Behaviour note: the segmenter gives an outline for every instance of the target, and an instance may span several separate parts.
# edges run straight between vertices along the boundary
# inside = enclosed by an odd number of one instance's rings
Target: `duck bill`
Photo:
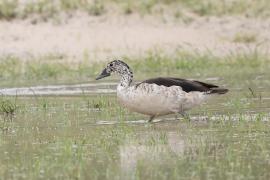
[[[96,76],[96,80],[97,80],[110,76],[110,73],[107,73],[106,69],[104,69],[101,74],[97,77]]]

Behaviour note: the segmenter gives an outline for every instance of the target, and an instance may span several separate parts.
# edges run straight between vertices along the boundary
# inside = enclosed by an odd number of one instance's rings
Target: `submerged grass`
[[[103,96],[51,97],[17,97],[17,108],[13,121],[0,121],[0,175],[5,179],[36,179],[40,178],[51,179],[174,179],[268,179],[270,175],[269,171],[270,165],[270,150],[269,122],[264,122],[263,117],[269,118],[269,114],[259,116],[257,120],[239,120],[228,120],[226,115],[206,122],[167,121],[162,123],[146,124],[133,124],[125,123],[126,121],[139,119],[141,116],[133,115],[118,107],[115,96]],[[98,125],[98,121],[105,121],[116,121],[120,122],[113,125]],[[223,102],[219,101],[212,105],[208,105],[207,110]]]

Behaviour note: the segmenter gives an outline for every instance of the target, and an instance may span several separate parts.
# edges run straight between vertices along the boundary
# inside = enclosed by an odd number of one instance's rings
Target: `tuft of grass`
[[[9,20],[17,17],[17,7],[18,1],[16,0],[8,0],[10,1],[5,0],[1,0],[0,3],[0,21],[1,19],[5,19]]]
[[[3,117],[4,121],[8,120],[12,121],[15,114],[15,112],[17,109],[18,108],[17,103],[17,98],[16,96],[15,100],[11,100],[10,98],[6,98],[2,96],[0,100],[0,114],[4,116]]]
[[[95,0],[93,0],[95,1],[91,4],[87,6],[87,10],[90,15],[99,16],[105,13],[105,8],[101,1]]]
[[[233,41],[233,42],[238,43],[253,43],[257,41],[257,37],[256,34],[250,33],[237,33],[234,38]]]

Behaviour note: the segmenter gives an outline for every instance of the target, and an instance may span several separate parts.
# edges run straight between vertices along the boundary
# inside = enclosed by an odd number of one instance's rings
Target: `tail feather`
[[[220,88],[216,87],[218,88],[211,88],[209,92],[208,90],[208,94],[224,94],[228,92],[229,90],[224,88]]]

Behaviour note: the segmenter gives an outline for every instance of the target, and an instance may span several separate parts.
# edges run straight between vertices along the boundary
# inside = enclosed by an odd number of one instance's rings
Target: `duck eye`
[[[114,65],[111,63],[108,65],[111,67]]]

